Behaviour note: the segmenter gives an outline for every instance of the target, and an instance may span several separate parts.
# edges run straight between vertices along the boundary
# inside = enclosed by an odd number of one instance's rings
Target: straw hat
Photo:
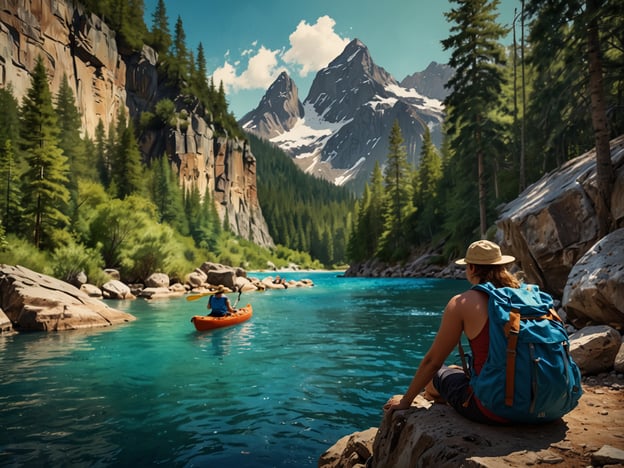
[[[456,260],[455,263],[461,265],[469,264],[482,265],[502,265],[514,262],[515,261],[515,257],[508,255],[501,255],[500,247],[496,244],[487,240],[480,240],[472,243],[468,248],[464,258]]]
[[[224,286],[220,285],[219,285],[211,292],[214,294],[218,294],[226,292]]]

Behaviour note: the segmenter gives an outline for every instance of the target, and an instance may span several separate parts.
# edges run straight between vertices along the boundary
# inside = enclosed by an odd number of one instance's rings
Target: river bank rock
[[[136,297],[132,292],[129,286],[121,281],[117,280],[111,280],[102,285],[102,291],[104,299],[124,300],[135,299]]]
[[[130,314],[113,309],[97,299],[91,297],[74,286],[52,277],[40,274],[20,266],[3,265],[0,268],[0,306],[16,331],[58,331],[111,326],[133,321],[135,317]]]
[[[559,420],[543,425],[491,426],[471,422],[457,414],[451,407],[443,404],[433,404],[419,395],[409,409],[381,416],[381,423],[378,429],[373,428],[344,437],[319,457],[318,466],[323,468],[354,467],[378,468],[403,467],[479,467],[484,468],[525,467],[545,464],[566,467],[602,466],[608,464],[599,460],[609,460],[609,464],[619,466],[624,460],[616,458],[624,447],[624,394],[617,383],[597,385],[588,382],[583,384],[585,392],[576,408]],[[608,454],[606,459],[600,458],[603,454]]]
[[[624,228],[612,232],[603,238],[589,249],[572,268],[563,293],[562,303],[568,313],[568,318],[578,327],[583,324],[594,323],[608,324],[624,331]]]
[[[516,258],[528,280],[554,295],[561,297],[571,271],[575,264],[599,241],[599,225],[595,210],[597,193],[596,154],[595,149],[566,162],[563,166],[541,178],[501,210],[497,225],[502,236],[501,248]],[[611,158],[614,174],[614,187],[611,197],[611,215],[617,227],[621,227],[624,220],[624,134],[610,141]]]
[[[618,368],[618,356],[624,353],[624,345],[618,332],[609,326],[595,326],[582,329],[570,337],[570,353],[582,372],[584,393],[577,408],[560,420],[544,425],[518,425],[506,427],[493,427],[472,422],[460,416],[449,406],[431,403],[418,395],[410,409],[396,412],[393,416],[384,415],[378,430],[369,429],[344,436],[319,457],[318,467],[450,467],[464,466],[490,468],[533,466],[537,464],[556,464],[567,467],[601,466],[595,461],[603,459],[601,455],[594,457],[594,453],[606,446],[605,453],[613,453],[608,449],[624,450],[624,375]]]
[[[10,319],[8,318],[4,312],[4,311],[0,310],[0,335],[6,335],[14,333]]]

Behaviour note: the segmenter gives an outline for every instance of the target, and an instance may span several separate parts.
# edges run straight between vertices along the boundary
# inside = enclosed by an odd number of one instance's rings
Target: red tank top
[[[473,358],[473,367],[474,371],[478,376],[488,356],[489,340],[489,317],[479,334],[473,339],[469,341]]]

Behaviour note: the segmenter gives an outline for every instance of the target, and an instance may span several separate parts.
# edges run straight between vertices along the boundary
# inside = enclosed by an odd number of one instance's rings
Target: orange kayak
[[[253,313],[252,306],[248,303],[246,306],[238,309],[234,314],[222,317],[206,316],[193,316],[191,320],[193,323],[197,331],[205,331],[229,326],[241,323],[250,319]]]

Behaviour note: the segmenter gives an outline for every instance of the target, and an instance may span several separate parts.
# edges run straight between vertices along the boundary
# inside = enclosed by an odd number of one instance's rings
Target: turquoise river
[[[316,466],[319,456],[342,436],[380,424],[384,402],[393,395],[404,391],[437,329],[444,305],[450,297],[468,287],[464,280],[345,278],[335,272],[300,272],[282,274],[287,279],[309,278],[315,287],[243,293],[239,301],[253,304],[254,316],[244,324],[209,332],[196,332],[189,318],[206,312],[206,300],[190,301],[180,298],[149,302],[144,300],[107,302],[111,307],[126,311],[137,317],[135,322],[111,328],[76,332],[34,333],[0,336],[0,467],[61,467],[158,466],[169,467],[253,467]],[[268,273],[249,273],[261,279]],[[233,303],[238,295],[229,295]]]

